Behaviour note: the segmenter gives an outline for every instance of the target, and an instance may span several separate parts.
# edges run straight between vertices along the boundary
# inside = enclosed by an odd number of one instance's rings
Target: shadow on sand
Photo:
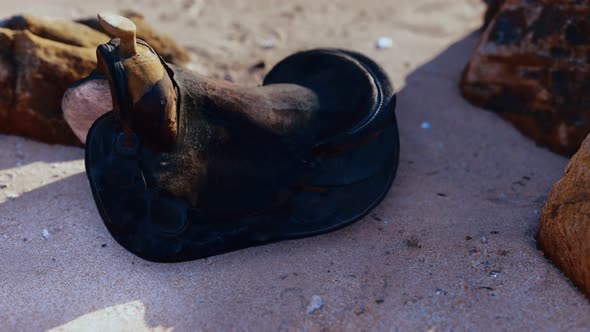
[[[368,323],[376,329],[388,329],[406,318],[424,322],[424,328],[454,326],[448,322],[518,328],[517,322],[536,322],[534,326],[548,329],[553,323],[548,316],[589,317],[590,309],[579,294],[535,249],[531,236],[538,224],[539,197],[546,194],[561,172],[565,159],[538,148],[493,114],[474,108],[460,97],[458,85],[460,75],[477,41],[477,35],[473,34],[457,42],[406,77],[406,85],[398,94],[398,113],[401,141],[401,158],[398,176],[389,194],[381,205],[363,221],[339,231],[322,236],[252,248],[208,259],[178,264],[156,264],[143,261],[126,252],[111,239],[97,212],[84,174],[78,174],[26,193],[14,200],[0,205],[0,218],[15,218],[10,227],[23,223],[43,225],[56,233],[47,241],[39,240],[8,246],[0,263],[22,265],[33,274],[15,282],[10,298],[19,303],[39,283],[50,285],[55,291],[38,294],[32,303],[18,311],[0,314],[27,317],[37,312],[50,312],[45,303],[60,309],[45,323],[52,327],[62,325],[88,313],[118,304],[139,300],[147,309],[146,323],[150,326],[199,326],[220,329],[235,329],[261,319],[274,327],[301,326],[308,318],[305,307],[312,294],[320,294],[326,303],[322,313],[339,321],[342,326],[361,326]],[[53,163],[52,152],[60,147],[50,147],[51,151],[30,159]],[[18,139],[0,142],[0,151],[13,149]],[[82,158],[81,149],[68,148],[67,158]],[[489,278],[490,273],[499,274],[508,270],[509,279]],[[23,221],[20,211],[32,210],[35,216]],[[53,254],[59,259],[55,264],[43,261]],[[526,313],[518,306],[528,302]],[[518,294],[517,300],[502,294]],[[552,305],[560,297],[560,306]]]

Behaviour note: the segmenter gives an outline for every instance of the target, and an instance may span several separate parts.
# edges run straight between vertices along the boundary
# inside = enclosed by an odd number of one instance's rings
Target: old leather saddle
[[[135,26],[124,18],[111,15],[99,15],[100,23],[117,38],[97,48],[98,67],[91,77],[107,76],[113,101],[113,110],[95,121],[87,135],[85,155],[86,170],[96,204],[106,226],[117,242],[130,251],[147,260],[165,262],[190,260],[275,241],[305,237],[336,230],[362,218],[384,198],[395,176],[399,154],[399,142],[395,112],[395,97],[390,81],[382,68],[362,54],[338,49],[318,49],[296,53],[279,62],[268,74],[259,88],[245,88],[229,82],[208,79],[183,68],[165,63],[148,44],[135,38]]]

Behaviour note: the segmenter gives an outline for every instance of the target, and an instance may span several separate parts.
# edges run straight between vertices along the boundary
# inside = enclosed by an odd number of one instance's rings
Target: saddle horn
[[[86,116],[76,106],[99,98],[93,94],[102,94],[107,80],[113,108],[94,121],[86,136],[86,170],[98,209],[109,231],[121,245],[144,259],[167,262],[195,259],[265,243],[314,235],[338,229],[358,220],[383,199],[395,177],[399,155],[399,142],[395,112],[395,96],[387,75],[377,64],[361,54],[337,49],[318,49],[296,53],[279,62],[266,76],[262,86],[254,88],[243,87],[227,81],[213,80],[164,62],[148,44],[135,38],[135,25],[124,17],[99,13],[100,24],[115,38],[97,49],[98,66],[94,73],[71,87],[64,97],[63,109],[67,120],[81,138],[85,131],[77,119]]]

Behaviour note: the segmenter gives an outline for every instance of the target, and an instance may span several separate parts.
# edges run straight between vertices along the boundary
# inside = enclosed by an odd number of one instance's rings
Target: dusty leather
[[[137,255],[147,260],[167,262],[190,260],[266,243],[315,235],[343,227],[360,219],[382,200],[395,177],[399,155],[399,143],[392,86],[383,70],[371,60],[357,53],[331,49],[320,49],[294,54],[276,65],[265,78],[263,85],[294,84],[313,91],[318,99],[319,110],[299,131],[276,132],[245,116],[220,109],[220,103],[207,94],[206,85],[198,75],[179,67],[164,64],[178,92],[179,139],[170,151],[159,152],[144,145],[138,133],[125,133],[121,125],[121,115],[111,111],[98,119],[89,131],[86,143],[86,169],[96,203],[107,228],[120,244]],[[123,71],[113,70],[111,91],[122,104],[128,100]]]

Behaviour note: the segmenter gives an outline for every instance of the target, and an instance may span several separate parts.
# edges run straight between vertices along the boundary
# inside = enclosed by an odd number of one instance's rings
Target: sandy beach
[[[0,135],[0,322],[4,331],[77,330],[93,327],[97,330],[252,331],[300,330],[317,331],[417,331],[508,330],[581,331],[590,329],[590,302],[537,250],[534,240],[542,208],[553,183],[561,177],[567,159],[540,148],[499,117],[469,104],[459,95],[459,77],[476,44],[485,6],[481,0],[312,1],[308,0],[197,1],[103,0],[99,2],[0,0],[0,18],[22,13],[71,18],[91,16],[103,10],[136,9],[156,28],[190,49],[193,59],[189,67],[203,74],[255,86],[275,63],[295,51],[317,47],[339,47],[359,51],[373,58],[387,70],[398,91],[398,114],[401,144],[400,168],[394,184],[386,199],[365,219],[340,231],[315,237],[272,244],[176,265],[151,263],[133,256],[112,239],[97,212],[84,170],[84,149],[39,143],[19,137]],[[393,47],[379,50],[374,44],[380,37],[390,37]],[[321,298],[321,305],[309,306],[315,294]]]

